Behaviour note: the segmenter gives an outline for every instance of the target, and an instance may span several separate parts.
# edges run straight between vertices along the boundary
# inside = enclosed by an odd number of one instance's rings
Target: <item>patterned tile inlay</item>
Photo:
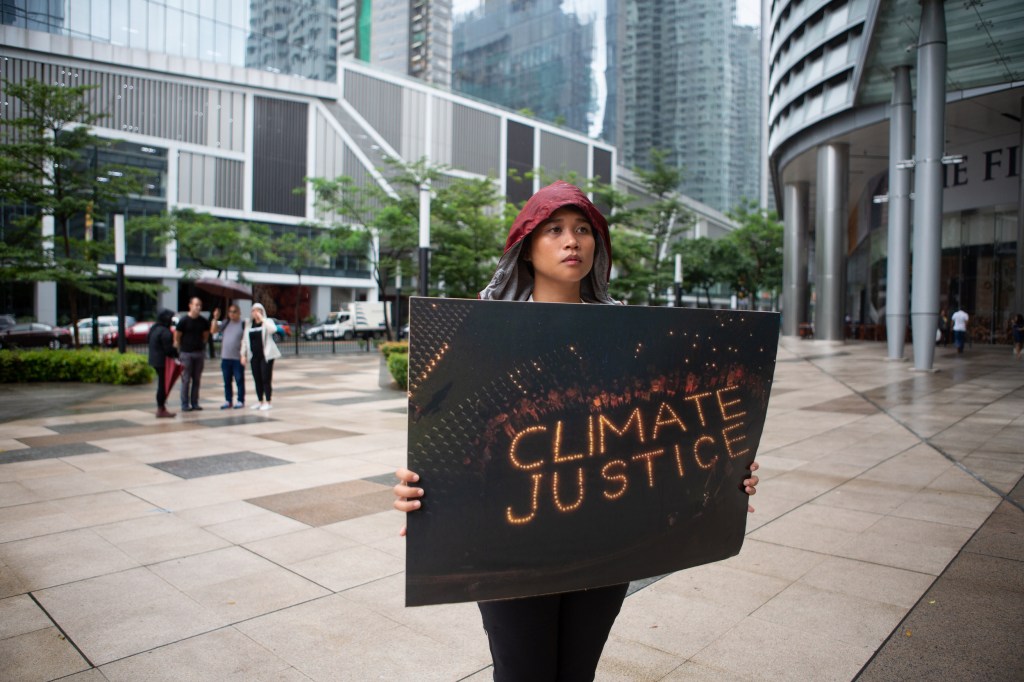
[[[288,461],[248,451],[237,452],[152,463],[152,466],[182,478],[189,479],[288,464]]]
[[[390,482],[387,486],[366,480],[349,481],[245,500],[248,502],[314,527],[326,525],[392,509],[393,495]]]
[[[259,437],[286,444],[301,444],[348,437],[361,434],[354,432],[325,427],[278,432],[258,435]]]
[[[355,396],[344,398],[330,399],[318,401],[319,403],[340,406],[385,400],[401,399],[406,397],[404,392],[396,390],[382,390],[384,391],[369,392],[363,395]]]
[[[56,445],[48,447],[32,447],[23,449],[0,452],[0,464],[66,457],[70,456],[108,452],[104,449],[87,443],[71,443],[62,445]]]
[[[232,426],[256,423],[262,423],[277,420],[264,416],[262,414],[234,414],[229,416],[205,419],[200,419],[194,423],[206,427],[217,427]]]
[[[120,419],[109,420],[51,425],[45,427],[61,434],[68,434],[106,430],[118,428],[129,428],[141,426],[136,422]]]

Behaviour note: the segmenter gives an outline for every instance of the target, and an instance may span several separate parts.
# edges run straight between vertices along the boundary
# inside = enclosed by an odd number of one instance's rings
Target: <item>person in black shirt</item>
[[[202,303],[198,297],[190,298],[188,314],[178,321],[174,335],[175,345],[178,349],[182,367],[180,399],[182,412],[202,409],[199,403],[199,395],[202,372],[205,364],[205,347],[209,332],[209,323],[201,317]]]
[[[157,382],[156,397],[157,405],[156,418],[172,418],[176,416],[173,412],[168,411],[165,405],[167,395],[166,391],[165,360],[169,357],[177,357],[177,351],[174,347],[172,334],[169,328],[172,324],[173,314],[170,310],[165,309],[160,312],[156,323],[151,328],[148,335],[148,359],[151,366],[157,371]]]

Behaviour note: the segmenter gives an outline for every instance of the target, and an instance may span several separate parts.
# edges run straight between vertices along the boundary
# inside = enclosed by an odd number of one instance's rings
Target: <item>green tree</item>
[[[668,258],[671,246],[691,228],[694,217],[681,201],[678,191],[683,171],[665,162],[667,151],[653,148],[650,153],[650,169],[637,168],[633,170],[640,179],[645,192],[652,200],[631,210],[630,221],[632,228],[647,235],[650,240],[650,301],[652,305],[659,305],[662,295],[673,282],[674,274],[674,263]]]
[[[473,298],[487,284],[501,252],[511,219],[492,178],[472,179],[455,178],[439,190],[431,205],[431,239],[432,245],[431,274],[434,284],[432,291],[451,297]]]
[[[756,308],[760,292],[771,292],[772,307],[776,309],[778,294],[781,289],[783,262],[782,252],[783,240],[783,225],[779,222],[776,213],[760,207],[754,200],[744,200],[727,215],[741,226],[724,238],[733,245],[735,250],[733,261],[729,270],[729,279],[738,296],[751,298],[751,307]]]
[[[381,170],[387,181],[387,189],[373,180],[361,185],[348,175],[331,179],[309,177],[318,209],[342,248],[351,252],[368,254],[372,272],[387,320],[387,286],[400,266],[402,272],[413,272],[412,257],[418,244],[420,187],[441,177],[441,169],[428,163],[425,159],[407,163],[391,159]],[[387,324],[387,333],[390,341],[391,324]]]
[[[271,232],[269,227],[262,224],[227,220],[189,209],[173,209],[166,213],[134,218],[129,222],[127,230],[133,233],[147,232],[153,235],[154,242],[160,245],[176,243],[179,267],[191,277],[203,271],[215,271],[220,278],[231,270],[242,271],[255,269],[258,261],[276,261],[271,245]]]
[[[86,97],[92,86],[65,86],[28,79],[21,84],[3,81],[4,97],[13,117],[2,117],[0,125],[0,198],[6,205],[25,207],[12,233],[6,234],[0,254],[0,275],[24,281],[54,281],[65,288],[77,346],[78,295],[85,293],[110,301],[113,297],[114,281],[100,266],[100,260],[112,250],[112,244],[92,240],[93,216],[104,216],[122,205],[126,197],[140,191],[140,174],[134,169],[100,163],[101,152],[115,142],[92,134],[90,127],[104,116],[90,112]],[[42,235],[42,217],[53,216],[54,233],[51,237]],[[155,289],[131,282],[131,289]],[[85,224],[81,235],[75,228],[75,224]]]
[[[713,240],[704,236],[691,240],[684,240],[678,243],[675,252],[681,254],[683,274],[683,289],[688,293],[696,290],[704,293],[708,308],[712,307],[710,290],[717,284],[728,280],[728,274],[722,265],[732,261],[732,244],[721,240]]]

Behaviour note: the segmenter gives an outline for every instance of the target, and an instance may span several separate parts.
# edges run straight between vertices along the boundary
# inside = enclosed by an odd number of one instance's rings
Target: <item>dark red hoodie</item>
[[[596,242],[594,265],[591,271],[581,283],[581,297],[584,303],[618,303],[608,294],[608,283],[611,270],[611,248],[607,220],[581,190],[568,182],[559,180],[541,189],[530,198],[517,216],[510,230],[504,251],[495,273],[487,287],[479,293],[481,299],[525,301],[532,295],[534,282],[528,266],[520,257],[524,238],[545,221],[558,209],[568,206],[576,207],[587,217],[594,231]]]

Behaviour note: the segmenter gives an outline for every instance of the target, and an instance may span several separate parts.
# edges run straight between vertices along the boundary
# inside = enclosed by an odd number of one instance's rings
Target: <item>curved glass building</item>
[[[850,335],[887,340],[889,357],[902,358],[906,341],[912,340],[915,368],[931,369],[939,313],[962,307],[972,316],[971,334],[975,341],[1005,343],[1010,319],[1024,308],[1021,208],[1021,149],[1024,89],[1024,4],[1018,0],[957,1],[915,0],[767,0],[763,11],[768,50],[768,162],[777,203],[786,222],[783,333],[792,336],[812,330],[817,339],[842,340]]]

